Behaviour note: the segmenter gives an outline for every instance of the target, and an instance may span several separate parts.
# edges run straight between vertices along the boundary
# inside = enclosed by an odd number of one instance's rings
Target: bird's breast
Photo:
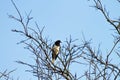
[[[54,46],[54,48],[53,49],[56,54],[60,53],[59,52],[60,47],[58,46]]]

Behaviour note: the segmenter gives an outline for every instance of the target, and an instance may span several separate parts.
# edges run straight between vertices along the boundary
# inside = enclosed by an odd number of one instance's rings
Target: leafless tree
[[[3,80],[13,80],[13,76],[12,78],[11,73],[12,73],[17,69],[15,69],[10,71],[6,70],[2,72],[0,72],[0,79]]]
[[[108,55],[105,56],[101,54],[99,49],[97,50],[93,50],[92,46],[88,45],[90,46],[86,46],[86,47],[87,51],[86,49],[85,54],[83,58],[85,58],[85,59],[89,64],[89,70],[85,73],[87,80],[100,80],[98,79],[103,80],[118,80],[120,77],[120,62],[116,63],[118,64],[112,63],[112,60],[119,60],[120,58],[120,45],[119,47],[120,43],[119,45],[120,41],[120,21],[119,17],[118,20],[114,20],[110,18],[109,12],[107,10],[104,6],[102,2],[102,0],[93,0],[95,5],[93,6],[91,7],[93,7],[100,11],[103,15],[108,23],[114,27],[115,31],[116,34],[114,35],[113,36],[115,40],[113,41],[114,45],[112,46],[110,47],[112,47],[109,51],[109,53],[103,53]],[[118,58],[113,57],[112,54],[117,55],[116,57]]]
[[[93,7],[100,11],[104,16],[107,22],[115,28],[115,32],[118,32],[114,35],[115,41],[114,39],[114,44],[110,50],[109,49],[109,53],[103,53],[107,55],[106,56],[102,55],[102,52],[98,46],[98,49],[97,50],[92,47],[90,43],[90,41],[85,40],[85,38],[84,37],[82,43],[78,44],[76,44],[77,39],[72,39],[72,37],[66,38],[65,43],[62,47],[61,45],[61,50],[58,59],[55,64],[52,63],[51,58],[51,54],[52,40],[47,38],[43,36],[44,27],[42,28],[40,28],[36,21],[35,24],[35,26],[37,29],[29,27],[30,21],[31,21],[33,17],[30,16],[31,12],[24,18],[23,17],[13,0],[11,0],[12,3],[16,10],[18,14],[18,17],[17,17],[13,15],[9,15],[9,17],[20,23],[23,29],[24,30],[19,30],[15,29],[11,31],[21,34],[22,34],[25,39],[20,42],[21,43],[25,44],[27,49],[32,53],[34,54],[34,64],[32,64],[22,61],[15,61],[21,64],[29,66],[32,69],[30,70],[26,70],[29,72],[34,73],[32,74],[38,78],[38,80],[65,80],[79,80],[83,79],[90,80],[118,80],[120,77],[120,63],[116,64],[115,64],[110,61],[115,58],[110,55],[115,54],[119,57],[118,60],[120,59],[120,52],[119,48],[120,48],[119,44],[120,40],[120,19],[116,20],[112,20],[109,16],[109,12],[107,10],[103,5],[101,0],[88,0],[94,2],[94,6],[91,7]],[[75,64],[88,66],[85,68],[87,68],[85,72],[80,75],[76,74],[78,73],[75,74],[72,72],[70,67],[74,65]],[[117,22],[117,26],[116,24]]]

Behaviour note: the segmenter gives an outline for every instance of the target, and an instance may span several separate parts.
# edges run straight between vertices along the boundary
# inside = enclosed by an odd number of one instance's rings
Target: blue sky
[[[111,47],[113,40],[113,38],[111,34],[114,34],[114,30],[110,30],[115,28],[113,28],[109,23],[107,23],[105,19],[101,13],[97,10],[89,6],[93,5],[92,1],[90,2],[86,0],[14,0],[19,9],[23,16],[25,16],[25,13],[29,13],[31,9],[32,11],[31,16],[34,17],[33,20],[30,25],[32,28],[34,25],[34,21],[38,21],[37,22],[41,28],[45,26],[44,32],[44,36],[47,37],[53,41],[59,39],[63,41],[64,41],[71,35],[73,39],[79,39],[80,42],[82,38],[82,34],[83,32],[87,40],[92,39],[92,44],[95,48],[100,44],[101,44],[101,48],[104,53],[108,52]],[[13,20],[8,17],[8,13],[13,15],[18,16],[17,13],[10,0],[1,0],[0,15],[0,27],[1,25],[0,34],[1,38],[0,43],[0,67],[0,71],[2,71],[6,69],[11,70],[17,68],[17,72],[13,73],[15,76],[20,76],[20,79],[29,80],[30,78],[32,79],[29,73],[24,73],[24,69],[28,69],[22,65],[15,63],[14,61],[20,60],[28,62],[28,63],[32,61],[32,56],[30,52],[24,49],[22,44],[18,45],[16,43],[23,39],[22,38],[19,34],[17,34],[10,31],[13,29],[21,29],[21,28],[20,24]],[[120,10],[120,6],[118,2],[117,4],[117,0],[113,0],[109,1],[110,0],[105,0],[104,3],[105,6],[110,13],[110,17],[113,19],[117,19],[119,16]]]

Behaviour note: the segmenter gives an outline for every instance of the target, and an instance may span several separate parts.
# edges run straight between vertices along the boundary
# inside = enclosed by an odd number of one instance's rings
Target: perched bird
[[[53,44],[52,51],[52,62],[53,64],[56,59],[57,59],[60,48],[60,44],[61,42],[62,41],[58,40]]]

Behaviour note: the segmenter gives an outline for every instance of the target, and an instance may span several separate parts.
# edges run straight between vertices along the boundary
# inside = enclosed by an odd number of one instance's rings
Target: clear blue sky
[[[104,53],[108,52],[111,47],[113,40],[113,38],[111,34],[114,34],[113,27],[107,23],[105,19],[101,13],[95,9],[88,6],[94,5],[93,4],[93,3],[86,0],[14,0],[20,11],[24,17],[26,12],[28,13],[31,9],[32,11],[31,17],[32,16],[34,17],[32,22],[31,23],[31,27],[34,26],[34,21],[38,21],[37,22],[41,28],[45,25],[44,35],[53,41],[59,39],[63,41],[64,41],[71,35],[73,39],[79,39],[80,42],[82,38],[82,32],[83,32],[87,40],[92,39],[92,43],[93,47],[97,47],[100,43],[101,44],[101,48],[103,52]],[[17,71],[12,74],[17,77],[18,77],[22,80],[27,80],[31,79],[34,80],[30,75],[29,73],[25,73],[24,70],[28,68],[22,65],[16,63],[13,61],[21,60],[29,63],[30,62],[32,61],[32,56],[30,52],[24,49],[22,44],[18,45],[16,43],[23,39],[22,38],[19,34],[17,34],[10,31],[13,29],[21,29],[21,26],[15,21],[9,18],[7,14],[10,14],[18,16],[16,13],[17,13],[10,0],[1,0],[0,5],[0,31],[0,71],[4,71],[6,69],[11,70],[17,68]],[[116,2],[118,1],[116,0],[104,0],[104,4],[110,13],[110,17],[114,18],[112,19],[117,19],[120,15],[120,4]],[[72,69],[76,71],[78,70]]]

